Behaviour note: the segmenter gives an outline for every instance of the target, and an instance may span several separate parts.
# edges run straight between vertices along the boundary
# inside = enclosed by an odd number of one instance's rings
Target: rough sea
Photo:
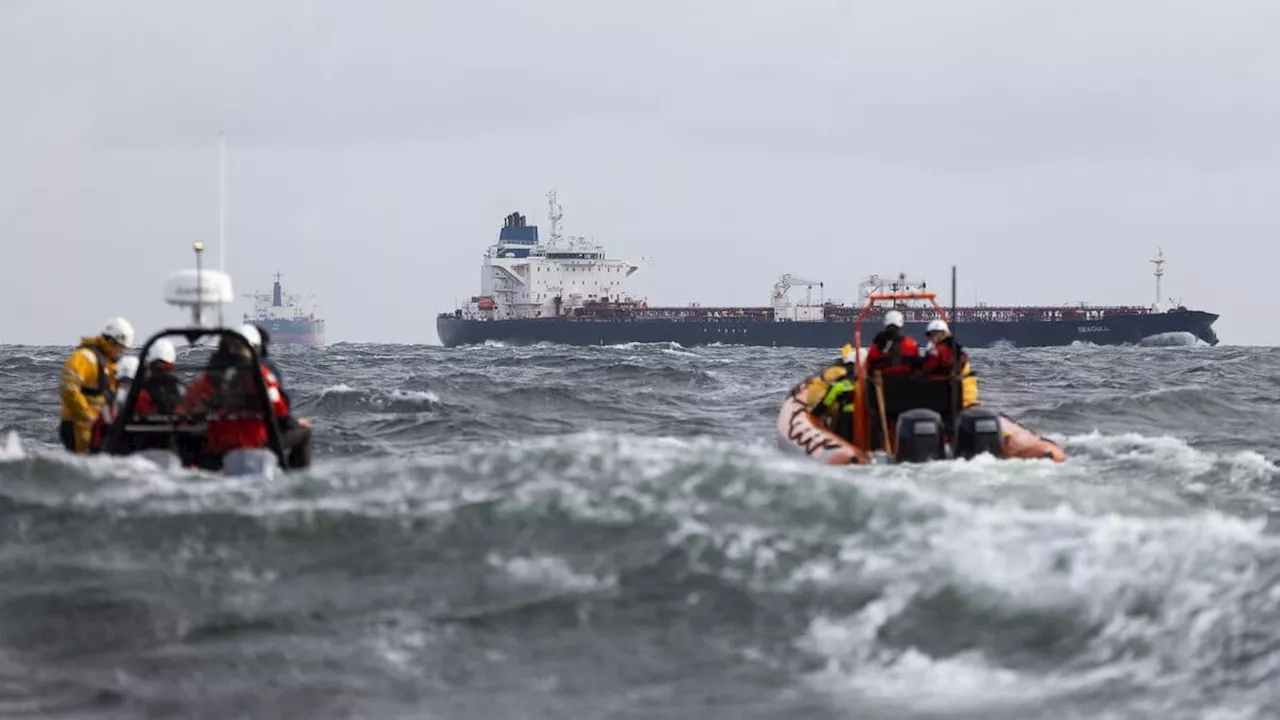
[[[1180,347],[975,350],[983,401],[1064,445],[1068,462],[976,460],[908,467],[830,468],[779,451],[774,420],[784,392],[835,356],[835,351],[654,345],[583,348],[548,346],[462,348],[338,344],[324,349],[280,348],[275,353],[299,414],[314,419],[315,466],[301,475],[226,479],[194,472],[168,475],[130,459],[72,457],[56,446],[58,369],[70,348],[0,346],[0,718],[629,718],[857,718],[1280,718],[1280,534],[1269,520],[1280,506],[1280,349]]]

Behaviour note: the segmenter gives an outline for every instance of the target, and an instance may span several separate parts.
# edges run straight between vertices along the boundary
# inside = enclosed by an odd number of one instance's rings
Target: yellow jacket
[[[81,425],[91,424],[98,416],[108,394],[112,394],[116,391],[115,365],[108,342],[100,337],[85,337],[64,363],[59,387],[61,399],[61,419]]]
[[[961,408],[967,408],[978,403],[978,383],[976,375],[972,371],[969,363],[966,359],[961,371]]]
[[[847,375],[848,371],[843,364],[837,363],[826,368],[810,382],[806,389],[804,401],[807,408],[813,410],[824,398],[831,385]]]

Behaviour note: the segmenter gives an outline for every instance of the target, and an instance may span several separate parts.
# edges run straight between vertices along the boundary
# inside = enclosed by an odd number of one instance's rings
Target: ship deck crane
[[[804,279],[790,274],[783,274],[773,288],[773,306],[787,305],[787,294],[793,286],[806,286],[806,306],[812,306],[811,292],[813,286],[824,287],[823,282]]]

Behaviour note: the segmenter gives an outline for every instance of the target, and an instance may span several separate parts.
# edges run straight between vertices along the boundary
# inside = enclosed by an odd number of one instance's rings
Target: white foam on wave
[[[268,484],[243,478],[194,483],[174,478],[136,481],[128,492],[82,497],[81,502],[134,501],[145,495],[160,508],[221,507],[259,516],[332,510],[384,516],[450,515],[469,502],[494,503],[493,513],[527,514],[540,506],[578,518],[626,525],[648,517],[671,526],[666,539],[698,561],[704,548],[724,557],[729,567],[714,568],[726,581],[778,591],[807,586],[837,595],[852,585],[879,596],[855,614],[819,613],[796,643],[829,661],[810,681],[829,692],[875,698],[924,710],[1048,698],[1120,678],[1132,682],[1194,682],[1193,676],[1220,660],[1223,629],[1242,614],[1246,595],[1268,582],[1257,570],[1261,561],[1280,557],[1277,539],[1263,534],[1262,522],[1191,507],[1172,517],[1141,516],[1068,497],[1101,491],[1091,474],[1110,461],[1124,460],[1179,480],[1231,459],[1250,472],[1271,473],[1275,466],[1255,453],[1219,455],[1198,451],[1177,438],[1088,434],[1064,440],[1080,452],[1066,462],[978,460],[910,467],[830,468],[768,450],[710,438],[641,438],[594,433],[519,439],[457,455],[346,461]],[[1099,628],[1072,668],[1049,674],[1005,666],[977,651],[932,658],[921,648],[885,648],[879,632],[943,584],[968,603],[995,613],[1069,617],[1074,624]],[[491,555],[487,561],[514,582],[559,592],[605,589],[613,580],[568,557]],[[1058,503],[1034,508],[1007,491],[1034,484],[1059,491]],[[838,509],[845,505],[869,511],[864,528],[841,530]],[[116,468],[107,474],[125,475],[121,459],[67,457],[69,461]],[[485,490],[467,487],[475,478],[511,477],[505,486]],[[724,513],[721,503],[752,512]],[[330,492],[316,493],[314,483],[329,484]],[[787,518],[813,517],[802,526]]]
[[[408,390],[397,388],[386,389],[378,388],[365,391],[351,386],[344,382],[321,389],[320,398],[329,395],[349,395],[367,392],[373,395],[379,395],[394,400],[422,401],[436,403],[441,401],[439,396],[431,390]]]
[[[10,430],[5,435],[3,443],[0,443],[0,461],[17,460],[24,459],[26,455],[16,431]]]
[[[678,342],[672,341],[642,342],[635,341],[629,342],[605,345],[600,347],[611,350],[633,350],[645,348],[661,349],[675,351],[681,351],[685,349],[683,345]],[[691,357],[698,357],[693,353],[686,353]]]
[[[590,592],[608,589],[616,584],[617,578],[612,574],[599,575],[577,570],[565,558],[548,555],[542,555],[531,557],[505,557],[496,553],[490,553],[486,558],[486,563],[491,567],[499,569],[514,581],[556,591],[579,592]]]
[[[1113,513],[1081,512],[1065,504],[1049,509],[1031,509],[1007,503],[975,504],[955,500],[939,485],[896,485],[892,477],[863,487],[870,495],[907,490],[917,502],[945,509],[918,523],[891,528],[897,539],[890,545],[873,545],[863,533],[844,540],[838,560],[814,559],[793,573],[793,583],[837,587],[850,582],[881,587],[879,598],[851,616],[820,615],[813,620],[799,645],[828,659],[827,668],[810,680],[831,693],[929,711],[1047,698],[1122,678],[1136,683],[1192,686],[1205,669],[1223,662],[1222,624],[1237,621],[1246,613],[1241,606],[1248,594],[1277,581],[1257,575],[1259,563],[1280,561],[1280,539],[1264,534],[1265,518],[1247,519],[1209,510],[1173,517],[1136,517]],[[1076,661],[1076,670],[1045,674],[1006,667],[974,650],[947,657],[931,657],[916,648],[886,648],[878,635],[893,620],[903,621],[909,606],[943,586],[950,587],[967,605],[987,613],[1071,618],[1075,626],[1101,628]],[[1167,462],[1205,464],[1196,451],[1171,438],[1090,438],[1105,447],[1144,444]],[[1053,472],[1069,473],[1068,466],[1054,466]]]

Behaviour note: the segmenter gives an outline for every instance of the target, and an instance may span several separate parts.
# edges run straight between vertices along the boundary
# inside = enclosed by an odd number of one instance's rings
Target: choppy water
[[[650,346],[575,349],[559,347],[459,349],[340,345],[321,350],[283,348],[279,358],[293,395],[317,430],[316,465],[309,473],[274,480],[162,475],[124,459],[71,458],[54,447],[56,373],[65,348],[0,347],[0,717],[350,718],[1240,718],[1280,716],[1280,543],[1269,523],[1279,492],[1280,350],[1225,348],[1088,348],[975,351],[985,399],[1066,446],[1069,463],[979,461],[907,468],[830,469],[785,456],[774,447],[776,408],[784,391],[831,355],[814,351]]]

